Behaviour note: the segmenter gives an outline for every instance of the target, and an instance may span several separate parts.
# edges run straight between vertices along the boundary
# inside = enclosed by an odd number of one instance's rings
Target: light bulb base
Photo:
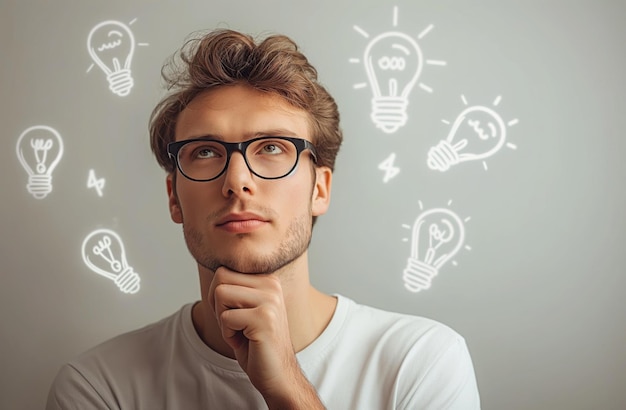
[[[116,284],[122,292],[127,293],[134,294],[138,292],[140,288],[140,277],[135,273],[131,267],[127,267],[115,280]]]
[[[108,75],[107,79],[109,83],[109,89],[115,94],[119,96],[125,96],[129,94],[131,89],[134,85],[134,81],[131,75],[131,71],[128,69],[121,69],[123,70],[116,71]]]
[[[372,109],[371,118],[376,126],[386,133],[393,133],[406,124],[408,117],[406,113],[406,109],[408,105],[408,101],[406,98],[398,97],[376,97],[372,99]]]
[[[442,140],[435,146],[429,149],[427,163],[430,169],[443,172],[448,170],[452,166],[457,164],[460,162],[458,153],[450,143],[446,140]]]
[[[403,278],[406,290],[416,293],[422,290],[425,290],[430,288],[432,280],[438,273],[438,269],[419,260],[414,258],[408,258],[407,265],[403,272]]]
[[[32,194],[36,199],[42,199],[46,197],[52,190],[52,186],[51,182],[52,176],[44,174],[43,175],[37,174],[33,175],[29,176],[29,180],[27,186],[28,192]]]

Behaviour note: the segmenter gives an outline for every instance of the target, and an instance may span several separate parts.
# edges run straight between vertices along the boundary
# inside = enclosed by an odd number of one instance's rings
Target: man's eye
[[[283,152],[283,151],[280,146],[279,146],[275,144],[265,144],[262,149],[262,153],[271,154],[279,154]]]
[[[217,156],[217,154],[212,148],[208,147],[204,147],[202,148],[198,148],[196,151],[196,155],[195,153],[194,158],[204,159],[208,158],[212,158]]]

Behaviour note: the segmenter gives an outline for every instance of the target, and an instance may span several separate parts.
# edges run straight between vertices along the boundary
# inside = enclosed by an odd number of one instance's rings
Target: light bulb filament
[[[114,58],[113,57],[112,62],[114,68],[114,72],[118,72],[122,70],[122,68],[118,58]]]
[[[455,152],[459,153],[458,152],[466,147],[468,143],[468,140],[466,139],[462,139],[452,146],[452,147],[455,151]]]
[[[31,147],[33,148],[35,156],[37,163],[36,169],[38,173],[42,174],[46,172],[46,166],[45,164],[48,151],[53,147],[53,141],[50,139],[42,140],[44,139],[32,139],[31,142]],[[41,152],[41,158],[39,153]]]
[[[430,240],[430,246],[435,249],[439,248],[442,244],[450,242],[453,239],[455,231],[451,223],[447,220],[442,220],[442,223],[446,225],[448,229],[447,232],[444,228],[443,230],[438,227],[440,226],[436,224],[432,224],[429,228]],[[433,239],[438,241],[433,247]]]
[[[429,247],[424,258],[424,263],[429,264],[427,265],[432,265],[432,260],[434,259],[435,255],[435,250],[432,246],[430,247]]]
[[[119,273],[122,269],[121,263],[116,259],[115,259],[111,250],[111,240],[109,236],[104,236],[102,240],[98,241],[98,245],[93,247],[93,253],[100,256],[109,263],[111,268],[115,273]]]
[[[496,131],[495,127],[493,123],[488,123],[488,127],[490,128],[491,134],[492,135],[489,135],[484,132],[484,127],[483,129],[480,125],[480,121],[478,120],[468,120],[468,124],[476,133],[480,139],[484,141],[485,140],[489,139],[489,137],[495,137],[496,135]]]
[[[111,37],[113,35],[120,37],[116,40],[108,43],[103,43],[98,49],[99,52],[106,50],[115,48],[121,45],[122,43],[121,37],[124,37],[122,33],[116,30],[111,30],[106,36]]]
[[[398,57],[392,57],[384,56],[378,60],[378,65],[382,70],[403,71],[406,66],[406,62],[404,58]],[[403,50],[407,50],[404,52],[408,55],[409,53],[407,47],[402,47]],[[399,45],[394,45],[393,48],[399,48]]]
[[[398,94],[398,89],[397,80],[395,79],[390,79],[389,82],[389,96],[396,97]]]
[[[443,253],[445,254],[440,255],[440,257],[433,262],[432,265],[438,268],[449,258],[448,253]]]

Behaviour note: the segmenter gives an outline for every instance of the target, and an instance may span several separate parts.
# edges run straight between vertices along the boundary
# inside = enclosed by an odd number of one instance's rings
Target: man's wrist
[[[279,391],[275,391],[271,393],[263,394],[269,409],[294,410],[308,409],[306,410],[324,409],[326,408],[319,397],[315,388],[299,369],[298,375],[283,385]]]

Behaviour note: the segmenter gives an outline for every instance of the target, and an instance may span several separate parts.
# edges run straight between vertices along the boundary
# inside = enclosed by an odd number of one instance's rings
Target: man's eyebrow
[[[284,128],[276,128],[274,129],[270,129],[257,132],[251,135],[253,136],[251,137],[270,136],[295,136],[298,134],[294,132]]]
[[[214,140],[223,141],[224,139],[221,135],[215,134],[200,134],[202,135],[191,136],[188,138],[186,139],[209,139]]]
[[[273,129],[269,129],[258,131],[246,133],[242,134],[242,139],[245,140],[266,136],[298,136],[297,133],[284,128],[275,128]],[[208,139],[221,141],[225,140],[223,136],[218,134],[203,134],[195,136],[191,136],[185,139]]]

